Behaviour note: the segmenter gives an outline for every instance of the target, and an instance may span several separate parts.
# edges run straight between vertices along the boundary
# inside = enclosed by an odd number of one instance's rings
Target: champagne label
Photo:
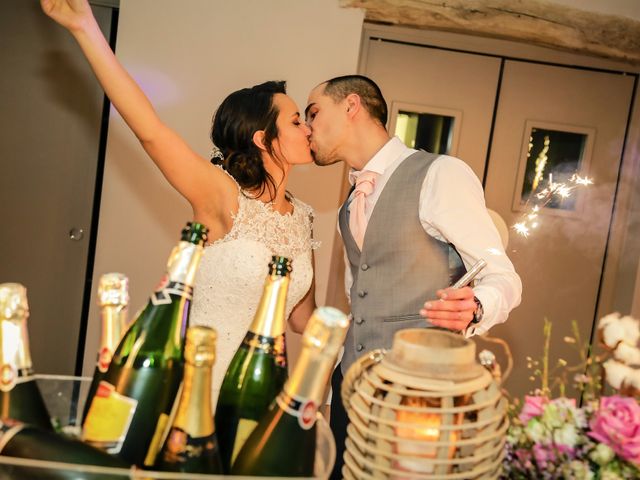
[[[161,281],[161,282],[157,289],[150,297],[151,301],[154,305],[162,305],[169,304],[172,302],[170,294],[186,298],[191,301],[193,293],[193,287],[180,282],[170,281]]]
[[[5,419],[0,422],[0,455],[7,444],[11,439],[25,427],[25,424],[9,419]]]
[[[113,353],[111,349],[105,346],[99,351],[97,363],[97,367],[100,372],[104,373],[107,371],[113,356]]]
[[[171,431],[167,440],[166,447],[164,451],[163,459],[166,463],[175,464],[180,464],[202,456],[218,450],[217,441],[215,434],[202,437],[193,437],[183,430],[179,428],[175,427]]]
[[[165,433],[169,422],[169,416],[164,413],[159,416],[157,425],[144,461],[144,465],[149,467],[154,465],[156,457],[161,447],[163,438],[165,437]]]
[[[287,367],[285,340],[284,334],[274,338],[260,335],[250,331],[248,331],[242,343],[247,347],[261,350],[268,354],[272,355],[275,359],[276,366]]]
[[[0,365],[0,391],[5,392],[9,392],[18,384],[34,380],[33,373],[30,368],[17,369],[11,364],[6,364]]]
[[[13,365],[9,364],[3,364],[0,368],[0,390],[3,392],[8,392],[12,390],[16,384],[17,378],[17,372]]]
[[[82,438],[83,440],[112,454],[116,454],[120,452],[133,418],[138,401],[118,393],[113,385],[105,381],[101,381],[90,407],[84,424]]]
[[[239,421],[235,438],[231,461],[231,464],[233,464],[241,448],[244,444],[249,436],[255,428],[257,426],[257,422],[254,420],[242,418]]]
[[[297,417],[299,426],[304,430],[308,430],[314,426],[317,418],[318,405],[312,400],[303,397],[295,396],[290,396],[283,391],[277,396],[276,400],[279,407],[288,414],[292,416]]]
[[[159,418],[157,425],[144,461],[144,465],[150,467],[155,464],[156,458],[166,439],[169,432],[178,407],[184,384],[181,382],[169,415],[162,413]]]

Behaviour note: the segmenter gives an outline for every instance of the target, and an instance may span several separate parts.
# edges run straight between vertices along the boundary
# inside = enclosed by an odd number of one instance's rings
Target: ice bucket
[[[223,478],[251,478],[234,476],[171,473],[137,469],[108,468],[89,465],[81,465],[4,456],[0,455],[0,480],[38,480],[53,479],[76,480],[126,480],[130,479],[147,480],[200,480]],[[64,432],[72,436],[79,434],[79,425],[87,393],[91,382],[91,378],[53,375],[36,375],[37,381],[53,420]],[[317,440],[314,478],[328,478],[335,461],[335,444],[332,433],[325,419],[319,414],[317,425]]]

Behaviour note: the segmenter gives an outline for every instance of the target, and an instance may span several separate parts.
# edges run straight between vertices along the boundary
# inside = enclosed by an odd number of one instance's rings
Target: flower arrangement
[[[521,402],[511,402],[511,425],[509,429],[502,478],[515,479],[580,479],[591,480],[640,479],[640,407],[638,400],[640,393],[640,350],[637,343],[640,338],[640,322],[628,316],[622,317],[618,313],[605,316],[598,322],[598,337],[603,351],[597,354],[593,352],[589,355],[588,342],[581,342],[577,324],[573,323],[573,336],[565,337],[565,342],[574,345],[580,353],[580,364],[570,367],[562,359],[550,372],[549,363],[549,342],[551,335],[551,322],[545,319],[544,330],[545,345],[541,362],[527,358],[528,366],[534,369],[532,379],[540,378],[541,386]],[[573,373],[573,379],[582,399],[581,405],[563,395],[568,375]],[[605,389],[613,389],[612,395],[604,395]],[[559,396],[553,398],[552,392],[559,389]],[[549,377],[555,379],[550,385]]]

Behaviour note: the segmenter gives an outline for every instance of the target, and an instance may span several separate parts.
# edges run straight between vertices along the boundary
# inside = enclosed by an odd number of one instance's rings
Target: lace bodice
[[[205,325],[214,328],[218,334],[212,387],[214,406],[226,370],[249,326],[257,308],[272,255],[282,255],[292,259],[292,270],[287,299],[286,314],[287,319],[293,308],[309,290],[313,278],[312,249],[318,245],[311,239],[312,209],[301,201],[292,198],[293,213],[283,215],[272,209],[271,205],[247,197],[241,192],[239,196],[239,208],[234,217],[233,226],[226,236],[206,246],[196,278],[190,318],[190,325]]]

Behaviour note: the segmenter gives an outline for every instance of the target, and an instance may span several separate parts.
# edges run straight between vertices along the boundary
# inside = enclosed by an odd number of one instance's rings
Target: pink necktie
[[[356,178],[355,188],[352,201],[350,205],[349,220],[349,225],[353,238],[361,251],[367,224],[367,220],[365,212],[366,202],[366,197],[370,195],[374,190],[375,182],[379,174],[371,171],[362,171]]]

